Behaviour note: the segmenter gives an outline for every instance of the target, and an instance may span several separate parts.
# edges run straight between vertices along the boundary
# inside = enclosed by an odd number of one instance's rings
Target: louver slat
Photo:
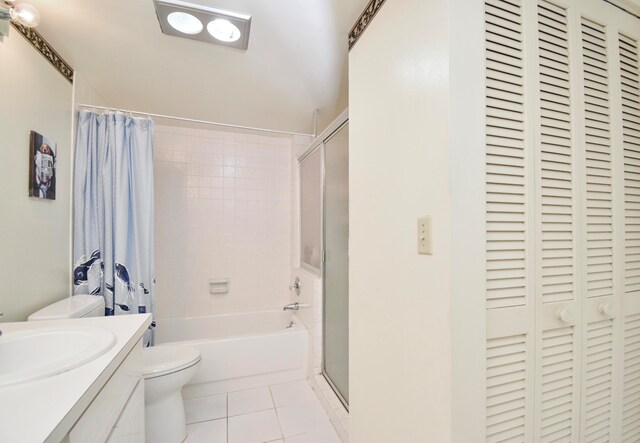
[[[587,249],[587,297],[613,296],[613,183],[611,161],[610,109],[606,28],[587,19],[583,18],[581,24],[581,32],[583,48],[585,103],[585,138]]]
[[[605,440],[610,441],[611,424],[613,380],[613,320],[605,320],[587,324],[587,343],[585,359],[586,369],[586,379],[584,380],[586,397],[586,404],[584,412],[586,426],[584,440],[590,442]]]
[[[487,97],[486,120],[487,250],[487,308],[492,309],[525,305],[526,291],[525,258],[526,254],[525,241],[526,234],[525,225],[526,210],[525,193],[524,108],[524,89],[522,27],[521,10],[519,1],[490,0],[485,3],[486,37],[486,93]]]
[[[628,443],[640,441],[640,314],[627,316],[625,326],[625,337],[624,346],[625,350],[624,363],[624,384],[623,407],[623,427],[622,432],[623,442]]]
[[[540,58],[541,151],[540,156],[541,164],[540,177],[542,246],[541,256],[542,262],[542,302],[547,303],[572,300],[574,296],[574,242],[573,189],[574,185],[571,122],[571,106],[568,33],[566,11],[547,2],[541,2],[538,8]],[[558,259],[562,259],[562,265],[558,264]]]
[[[640,127],[640,68],[638,57],[638,43],[623,35],[619,35],[619,45],[622,68],[622,82],[630,87],[622,89],[624,173],[625,181],[625,291],[626,295],[640,296],[640,140],[640,136],[636,134],[636,127]]]
[[[517,336],[489,339],[487,343],[487,418],[486,442],[513,442],[524,441],[525,431],[526,387],[526,338],[523,334]]]
[[[573,346],[574,336],[572,327],[568,327],[545,331],[542,335],[542,379],[541,396],[542,400],[541,411],[541,420],[540,441],[545,442],[572,442],[574,383],[574,376],[573,371],[574,363]]]

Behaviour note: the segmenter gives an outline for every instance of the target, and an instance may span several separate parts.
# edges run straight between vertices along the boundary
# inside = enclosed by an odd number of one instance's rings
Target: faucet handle
[[[296,276],[296,277],[293,284],[289,286],[289,290],[295,290],[296,295],[300,296],[300,292],[301,286],[299,277]]]

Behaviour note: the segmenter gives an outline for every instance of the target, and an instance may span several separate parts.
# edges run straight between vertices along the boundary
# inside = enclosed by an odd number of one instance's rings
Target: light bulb
[[[201,21],[196,17],[188,13],[182,12],[171,12],[167,17],[167,21],[172,27],[180,32],[187,34],[193,35],[198,34],[203,30],[203,25]]]
[[[216,19],[207,24],[207,29],[210,35],[219,40],[225,42],[234,42],[238,40],[241,36],[241,31],[234,24],[229,21],[225,19]]]
[[[11,18],[26,27],[36,27],[40,22],[40,16],[37,10],[31,5],[22,3],[12,8],[10,11]]]

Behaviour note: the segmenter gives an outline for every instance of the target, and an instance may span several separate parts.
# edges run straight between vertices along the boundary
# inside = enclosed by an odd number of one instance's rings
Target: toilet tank
[[[64,299],[47,306],[35,312],[28,317],[28,321],[37,320],[46,320],[63,319],[87,317],[95,317],[104,316],[105,308],[103,296],[83,295],[76,295]]]

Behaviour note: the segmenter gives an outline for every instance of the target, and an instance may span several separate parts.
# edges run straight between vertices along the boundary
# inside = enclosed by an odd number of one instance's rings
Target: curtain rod
[[[231,128],[276,134],[293,135],[311,137],[313,138],[313,134],[300,133],[294,132],[268,129],[238,125],[216,122],[201,120],[179,117],[159,114],[121,109],[97,106],[88,104],[79,104],[76,106],[86,108],[120,112],[127,113],[172,120],[195,123]]]

